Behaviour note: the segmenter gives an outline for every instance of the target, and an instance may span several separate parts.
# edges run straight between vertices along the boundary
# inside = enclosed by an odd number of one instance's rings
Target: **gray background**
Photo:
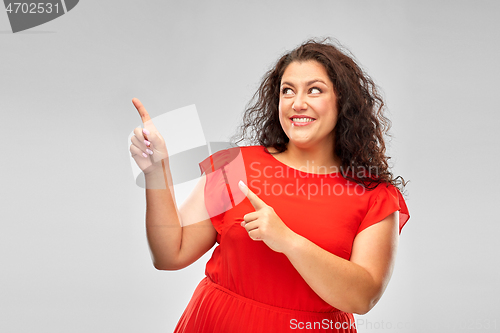
[[[0,332],[171,332],[202,276],[209,254],[181,272],[161,272],[152,268],[144,231],[145,191],[134,184],[129,159],[127,136],[141,121],[130,100],[138,96],[152,116],[195,103],[208,141],[224,141],[232,134],[262,75],[285,50],[291,49],[310,36],[333,36],[347,46],[384,91],[393,125],[389,150],[395,173],[409,179],[407,203],[412,217],[402,232],[396,267],[391,282],[379,304],[368,315],[358,317],[359,332],[386,331],[375,327],[403,325],[397,332],[418,332],[493,331],[493,324],[499,329],[498,304],[500,272],[498,268],[498,219],[493,209],[498,203],[498,86],[500,49],[498,39],[500,5],[498,1],[176,1],[91,1],[81,1],[69,14],[20,34],[11,34],[6,12],[0,12],[0,102],[2,142],[1,166],[0,299]]]

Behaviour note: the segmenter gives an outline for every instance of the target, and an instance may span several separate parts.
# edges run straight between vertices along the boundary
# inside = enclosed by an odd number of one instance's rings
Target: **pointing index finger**
[[[263,208],[267,206],[267,204],[254,193],[248,188],[244,182],[240,180],[238,184],[240,189],[246,196],[249,200],[253,207],[257,210]]]
[[[136,108],[140,115],[143,123],[147,123],[146,122],[151,120],[151,119],[148,113],[143,105],[138,98],[134,98],[133,97],[132,102]]]

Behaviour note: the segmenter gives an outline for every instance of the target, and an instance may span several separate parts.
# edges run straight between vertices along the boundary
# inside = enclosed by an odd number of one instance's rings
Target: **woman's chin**
[[[288,143],[288,149],[292,145],[296,148],[303,150],[311,149],[312,148],[317,147],[317,143],[314,142],[310,140],[290,140]]]

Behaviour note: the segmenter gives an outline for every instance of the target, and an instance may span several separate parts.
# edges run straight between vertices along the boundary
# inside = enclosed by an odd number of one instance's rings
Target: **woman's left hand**
[[[252,240],[260,241],[264,241],[265,244],[274,251],[282,253],[292,244],[294,236],[297,236],[292,230],[288,228],[275,212],[273,208],[267,204],[255,194],[240,180],[239,186],[241,190],[246,196],[256,211],[245,215],[244,220],[241,224],[247,231]]]

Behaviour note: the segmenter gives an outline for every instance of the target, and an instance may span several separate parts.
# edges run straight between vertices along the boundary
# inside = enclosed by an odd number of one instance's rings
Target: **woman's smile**
[[[294,116],[290,118],[290,119],[292,123],[292,126],[306,126],[310,124],[315,121],[315,119],[310,117],[298,116]]]

